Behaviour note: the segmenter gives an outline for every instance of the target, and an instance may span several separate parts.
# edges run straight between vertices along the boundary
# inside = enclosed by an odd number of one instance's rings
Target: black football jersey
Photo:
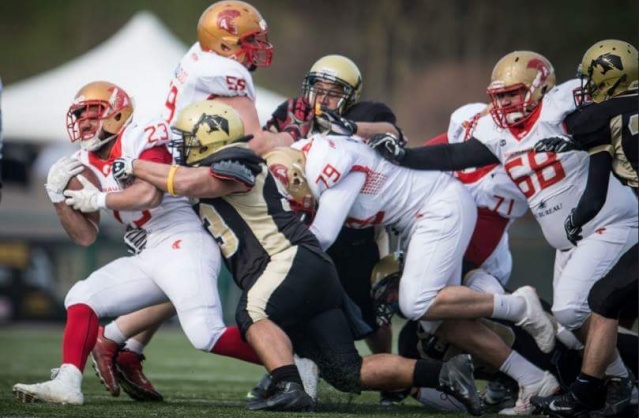
[[[609,152],[613,159],[613,171],[622,182],[637,189],[638,183],[637,170],[639,149],[638,142],[638,98],[636,94],[626,95],[612,98],[600,103],[594,103],[576,111],[565,119],[566,126],[575,141],[592,154],[600,152]]]
[[[199,215],[204,225],[218,243],[227,266],[239,287],[245,289],[261,275],[272,257],[294,246],[302,245],[324,256],[316,238],[290,209],[288,201],[280,191],[278,184],[269,171],[266,165],[262,163],[262,171],[256,176],[255,185],[247,192],[235,193],[218,198],[209,198],[199,199]]]

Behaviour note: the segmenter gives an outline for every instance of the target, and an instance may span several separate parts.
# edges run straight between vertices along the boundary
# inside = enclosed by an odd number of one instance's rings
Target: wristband
[[[96,205],[98,209],[107,209],[106,203],[106,199],[107,193],[105,192],[101,192],[97,194]]]
[[[174,177],[179,167],[180,166],[175,164],[170,167],[170,170],[167,177],[167,190],[170,195],[175,196],[174,189]]]

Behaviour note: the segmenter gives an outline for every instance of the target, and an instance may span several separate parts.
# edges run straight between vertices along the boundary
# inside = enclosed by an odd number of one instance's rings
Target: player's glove
[[[236,147],[229,147],[215,153],[206,159],[206,164],[211,166],[211,174],[216,177],[225,180],[232,180],[240,182],[249,187],[254,187],[256,176],[262,172],[262,165],[265,161],[250,150],[246,148]]]
[[[147,231],[142,228],[127,227],[127,229],[124,235],[124,241],[128,252],[135,255],[141,253],[145,247],[147,242]]]
[[[75,158],[63,157],[57,161],[50,167],[45,188],[50,199],[54,203],[59,203],[65,200],[63,193],[71,178],[81,173],[84,168],[81,162]]]
[[[321,133],[325,135],[336,135],[351,136],[357,133],[358,127],[356,122],[342,117],[335,111],[329,110],[323,107],[315,112],[315,121],[317,124]]]
[[[273,131],[280,132],[288,132],[293,138],[296,141],[302,138],[306,138],[311,130],[314,116],[313,110],[305,98],[300,97],[288,99],[285,114],[282,107],[278,108],[271,118],[267,123],[266,128]]]
[[[566,234],[567,238],[573,245],[577,245],[577,242],[583,238],[582,233],[582,227],[574,225],[573,216],[575,209],[573,209],[568,217],[564,220],[564,227]]]
[[[79,190],[64,190],[64,196],[68,197],[65,201],[66,204],[76,210],[86,213],[96,212],[100,209],[106,208],[105,202],[107,193],[102,192],[97,188],[88,180],[82,175],[78,175],[77,178],[83,186],[83,188]]]
[[[367,145],[378,152],[383,157],[395,164],[400,165],[401,161],[404,159],[406,152],[399,139],[390,133],[384,133],[382,134],[375,134],[367,141]]]
[[[134,158],[126,157],[120,157],[115,160],[112,165],[112,173],[114,178],[120,187],[121,188],[125,188],[131,184],[134,180],[133,171],[133,164]]]
[[[577,150],[581,149],[577,143],[567,136],[558,136],[554,137],[545,138],[537,142],[534,146],[535,152],[546,152],[561,153],[569,151]]]

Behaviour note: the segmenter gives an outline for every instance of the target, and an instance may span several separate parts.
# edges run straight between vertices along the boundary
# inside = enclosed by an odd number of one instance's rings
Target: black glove
[[[382,134],[375,134],[367,141],[367,145],[378,152],[383,157],[393,163],[399,165],[406,155],[406,151],[403,147],[400,140],[390,133],[384,133]]]
[[[573,221],[573,214],[575,210],[574,208],[564,222],[564,227],[566,234],[567,238],[572,244],[576,246],[579,240],[583,239],[582,232],[582,226],[576,226]]]
[[[579,145],[568,136],[558,136],[554,137],[545,138],[537,142],[534,146],[535,152],[546,152],[561,153],[569,151],[577,150],[581,149]]]
[[[218,178],[238,181],[249,187],[255,186],[255,177],[262,172],[262,165],[265,161],[248,148],[236,147],[228,147],[213,154],[206,159],[205,163],[211,167],[211,173]]]
[[[357,133],[358,125],[353,121],[342,117],[336,112],[322,107],[319,113],[316,113],[315,117],[315,121],[317,124],[321,133],[325,135],[336,135],[351,136]]]
[[[283,103],[273,114],[271,118],[266,125],[266,129],[272,131],[289,133],[295,141],[308,136],[312,126],[314,114],[313,109],[305,98],[301,97],[299,98],[291,98],[286,102],[286,108]]]
[[[112,173],[114,178],[121,188],[123,189],[129,186],[134,180],[132,164],[135,159],[127,157],[120,157],[115,160],[112,165]]]

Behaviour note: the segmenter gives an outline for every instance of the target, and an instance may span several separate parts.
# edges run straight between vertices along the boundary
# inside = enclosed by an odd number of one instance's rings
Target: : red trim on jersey
[[[300,151],[305,155],[309,152],[312,146],[313,141],[310,141],[302,147]]]
[[[210,94],[207,98],[207,100],[212,100],[218,98],[216,97],[221,97],[218,95],[214,94]]]
[[[122,142],[121,144],[122,137],[125,131],[123,130],[114,140],[115,142],[110,151],[108,158],[105,161],[99,158],[96,152],[91,151],[87,152],[89,164],[96,168],[106,177],[110,172],[112,163],[115,159],[120,157],[122,152]]]
[[[477,222],[470,242],[464,255],[464,259],[477,267],[481,266],[494,251],[499,243],[509,223],[509,219],[503,217],[497,213],[485,208],[478,208],[478,213]]]
[[[442,133],[424,142],[424,146],[429,146],[441,144],[445,144],[449,143],[447,135],[447,133]]]
[[[485,166],[473,169],[468,172],[460,171],[456,171],[455,175],[462,183],[467,184],[472,184],[477,182],[483,178],[491,172],[499,164],[494,164]]]

